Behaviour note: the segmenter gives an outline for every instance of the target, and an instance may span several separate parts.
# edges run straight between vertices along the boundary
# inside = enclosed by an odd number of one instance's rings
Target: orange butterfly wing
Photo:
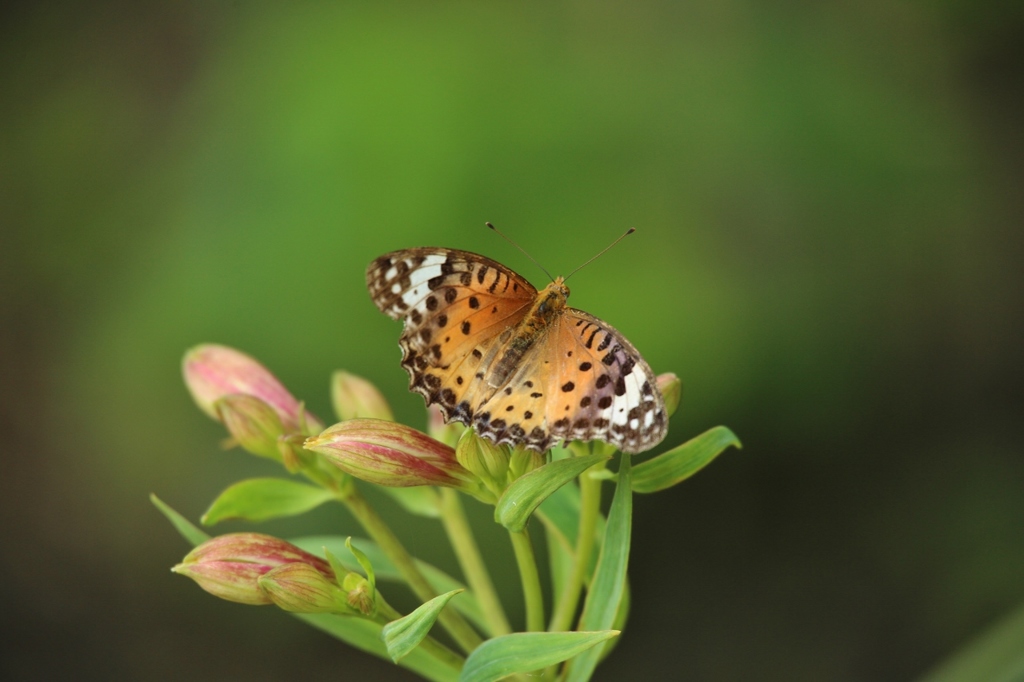
[[[470,424],[474,413],[474,404],[494,390],[486,384],[487,369],[501,346],[503,333],[517,325],[526,314],[537,295],[535,288],[519,275],[494,261],[472,253],[446,248],[415,248],[385,254],[371,263],[367,270],[367,287],[376,306],[395,320],[404,318],[405,324],[399,343],[403,353],[402,365],[410,375],[410,389],[424,396],[428,404],[437,403],[447,419]]]
[[[584,311],[568,308],[548,329],[545,334],[522,358],[519,367],[505,386],[479,408],[474,423],[475,430],[497,442],[520,443],[542,451],[558,440],[602,440],[627,453],[643,452],[657,445],[667,434],[667,419],[662,398],[657,389],[655,375],[634,347],[613,327]]]

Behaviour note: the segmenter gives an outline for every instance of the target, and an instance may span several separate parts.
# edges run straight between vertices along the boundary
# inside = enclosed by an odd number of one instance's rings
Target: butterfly
[[[667,417],[654,373],[630,342],[611,326],[586,312],[566,306],[569,290],[560,276],[538,292],[526,279],[492,259],[462,250],[426,247],[401,250],[382,255],[368,266],[365,279],[374,304],[392,319],[405,319],[399,344],[403,352],[401,366],[410,374],[410,389],[424,396],[428,404],[437,404],[447,421],[460,421],[496,444],[521,445],[543,453],[559,440],[602,440],[627,453],[638,453],[656,446],[667,434]]]

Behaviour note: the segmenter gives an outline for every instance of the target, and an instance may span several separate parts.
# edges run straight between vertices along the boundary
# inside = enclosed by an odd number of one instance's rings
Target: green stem
[[[416,566],[414,560],[385,522],[369,504],[352,482],[338,493],[338,498],[348,509],[391,561],[418,598],[425,602],[435,597],[437,593]],[[444,609],[438,619],[463,651],[469,653],[482,643],[482,639],[461,615],[453,610]]]
[[[377,595],[377,620],[382,624],[386,624],[391,621],[400,619],[403,615],[388,604],[378,592]]]
[[[476,543],[457,492],[450,488],[441,488],[441,518],[446,532],[464,574],[473,593],[479,602],[485,618],[493,636],[508,634],[512,632],[511,628],[486,566]]]
[[[590,475],[606,467],[606,462],[601,462],[584,472],[579,478],[581,498],[581,505],[577,536],[573,570],[553,614],[549,631],[568,631],[573,623],[595,543],[595,532],[600,510],[601,496],[601,481]]]
[[[533,548],[527,530],[519,532],[509,531],[520,574],[524,595],[526,611],[526,625],[527,631],[544,631],[544,614],[543,597],[540,580]]]

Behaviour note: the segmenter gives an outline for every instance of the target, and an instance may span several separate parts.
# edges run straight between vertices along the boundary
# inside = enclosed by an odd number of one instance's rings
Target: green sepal
[[[366,554],[358,548],[353,545],[351,535],[345,539],[345,546],[355,558],[364,571],[368,582],[371,588],[371,597],[375,596],[376,584],[375,572],[372,563]]]
[[[205,525],[212,525],[225,520],[240,519],[250,521],[263,521],[276,518],[299,515],[333,499],[333,494],[326,489],[280,478],[254,478],[244,480],[232,485],[221,493],[202,517],[201,522]]]
[[[713,428],[674,448],[635,467],[633,475],[633,491],[640,493],[652,493],[671,487],[691,476],[708,464],[729,446],[742,447],[740,441],[732,431],[722,425]]]
[[[212,537],[190,522],[183,516],[161,500],[156,495],[151,493],[150,500],[156,507],[171,523],[175,528],[184,538],[188,542],[193,546],[198,546]]]
[[[441,593],[462,589],[466,590],[465,594],[451,605],[483,632],[490,632],[490,628],[475,595],[463,584],[429,563],[415,559],[416,565],[436,592]],[[355,538],[352,540],[372,563],[375,570],[375,576],[378,581],[405,583],[404,579],[381,549],[369,539]],[[345,538],[337,536],[308,536],[287,539],[293,544],[310,553],[318,553],[326,549],[338,555],[343,555],[346,549]]]
[[[342,641],[354,647],[388,661],[389,654],[381,638],[382,626],[373,620],[328,614],[292,614],[296,617]],[[458,669],[442,661],[420,648],[416,648],[397,664],[406,668],[433,682],[455,682],[458,678]]]
[[[520,477],[510,484],[496,504],[494,517],[496,522],[513,532],[521,532],[525,527],[530,517],[539,505],[553,493],[591,467],[609,458],[604,453],[580,457],[569,458],[551,462]]]
[[[336,581],[339,586],[342,585],[349,572],[348,568],[338,559],[336,555],[329,550],[326,546],[322,546],[322,550],[327,561],[332,570]]]
[[[609,629],[615,623],[624,593],[631,537],[632,503],[631,476],[631,457],[623,454],[620,458],[617,487],[610,507],[599,557],[580,621],[580,630],[595,631]],[[590,678],[600,659],[601,647],[583,653],[569,664],[566,682],[584,682]]]
[[[422,605],[409,614],[386,624],[381,631],[381,637],[384,642],[390,656],[396,663],[416,647],[427,635],[443,609],[454,596],[465,590],[460,590],[451,591],[433,598]]]
[[[558,632],[537,632],[515,633],[501,636],[485,641],[469,655],[459,677],[459,682],[493,682],[516,673],[527,673],[559,663],[588,650],[598,644],[618,635],[618,630],[600,631]]]

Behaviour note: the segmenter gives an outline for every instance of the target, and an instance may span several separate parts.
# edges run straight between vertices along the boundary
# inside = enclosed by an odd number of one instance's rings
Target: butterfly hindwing
[[[493,357],[502,333],[519,323],[537,294],[533,286],[517,274],[492,260],[460,250],[438,248],[415,248],[384,254],[367,268],[367,287],[376,306],[392,318],[406,320],[399,344],[403,352],[402,365],[410,375],[410,388],[424,396],[428,403],[437,403],[447,418],[469,423],[472,416],[470,398],[480,392],[487,365]]]
[[[659,443],[667,432],[667,421],[663,401],[657,389],[655,375],[633,346],[613,327],[582,311],[569,308],[524,357],[518,370],[507,384],[478,409],[473,425],[478,432],[498,442],[521,443],[543,451],[559,440],[603,440],[628,453],[642,452]]]

